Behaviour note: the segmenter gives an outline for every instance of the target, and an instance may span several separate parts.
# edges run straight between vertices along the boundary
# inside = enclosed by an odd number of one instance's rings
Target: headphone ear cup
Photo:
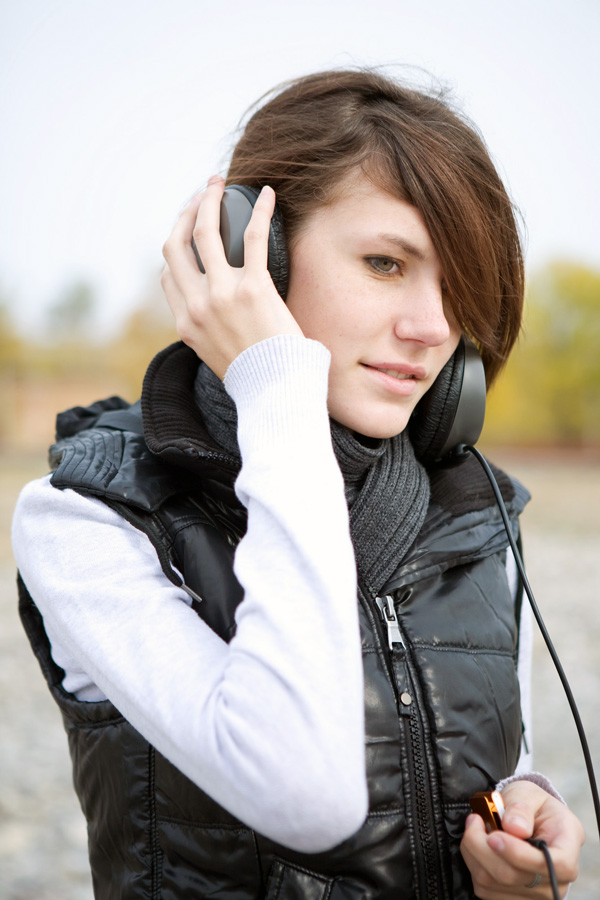
[[[283,218],[280,210],[276,203],[270,226],[268,244],[268,261],[267,266],[277,291],[284,300],[286,299],[289,280],[289,256],[287,248]],[[248,200],[253,208],[260,193],[258,189],[244,185],[236,185],[227,186],[227,192],[236,191],[242,194]]]
[[[461,366],[459,360],[457,365],[458,348],[443,368],[431,387],[416,407],[409,424],[409,434],[417,457],[425,464],[436,461],[450,431],[454,418],[458,394],[462,383],[462,371],[457,374]]]
[[[463,335],[454,354],[441,371],[433,385],[418,404],[409,423],[409,433],[417,457],[426,465],[438,464],[446,465],[456,463],[464,457],[459,450],[464,445],[474,445],[478,439],[484,424],[486,387],[483,364],[475,345]]]
[[[282,214],[276,203],[270,226],[268,245],[268,268],[277,291],[284,300],[286,299],[289,281],[289,257]]]

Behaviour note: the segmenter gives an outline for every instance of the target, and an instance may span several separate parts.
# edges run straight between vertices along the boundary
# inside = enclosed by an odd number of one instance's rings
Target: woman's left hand
[[[545,841],[551,853],[561,897],[565,897],[569,884],[577,878],[579,853],[585,838],[582,826],[574,814],[562,803],[531,781],[516,781],[509,784],[502,792],[505,809],[501,830],[487,834],[482,818],[476,814],[468,817],[460,849],[472,876],[475,894],[481,900],[505,900],[509,898],[522,898],[526,900],[552,900],[553,896],[544,855],[541,851],[528,843],[526,839],[532,837]]]

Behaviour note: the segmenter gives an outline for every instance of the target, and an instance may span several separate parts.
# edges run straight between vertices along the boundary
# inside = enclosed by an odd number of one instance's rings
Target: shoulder
[[[55,488],[64,489],[68,488],[107,500],[122,501],[126,499],[133,505],[151,511],[163,502],[164,498],[183,489],[177,473],[155,458],[147,447],[143,435],[125,431],[102,428],[92,428],[57,442],[51,449],[50,459],[54,470],[51,476],[51,483]]]
[[[89,518],[93,520],[118,520],[116,514],[105,504],[94,498],[72,490],[57,490],[52,482],[52,476],[49,474],[25,484],[18,497],[13,517],[13,529],[25,522],[32,521],[45,522],[62,520],[66,521],[72,516]]]
[[[86,408],[77,407],[57,416],[57,441],[49,450],[49,459],[52,470],[51,483],[55,488],[69,489],[110,502],[123,502],[147,512],[152,512],[168,498],[184,490],[181,471],[151,453],[144,435],[140,402],[131,406],[118,398],[110,398]]]
[[[502,561],[509,542],[500,510],[493,490],[485,473],[475,458],[471,456],[458,466],[444,469],[430,469],[431,495],[430,503],[424,523],[414,543],[386,587],[387,590],[464,565],[487,559],[499,554]],[[529,494],[521,484],[496,467],[491,467],[506,508],[513,535],[518,533],[518,518],[529,498]]]
[[[134,543],[138,552],[148,553],[149,541],[107,505],[99,500],[71,490],[58,490],[53,487],[49,476],[28,483],[22,490],[16,505],[12,523],[12,545],[18,568],[27,575],[28,582],[33,583],[42,573],[51,570],[63,574],[67,558],[66,549],[75,569],[87,555],[100,564],[101,559],[113,558],[118,546],[130,551]]]

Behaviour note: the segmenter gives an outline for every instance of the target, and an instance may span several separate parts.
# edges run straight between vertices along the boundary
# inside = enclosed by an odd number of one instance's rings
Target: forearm
[[[341,478],[331,448],[326,408],[309,385],[311,378],[325,398],[328,365],[322,347],[300,339],[308,353],[288,378],[283,371],[283,395],[249,399],[246,412],[240,403],[241,433],[246,420],[257,433],[241,437],[245,459],[237,489],[249,507],[249,528],[236,556],[236,571],[246,592],[238,613],[236,638],[226,646],[185,603],[187,597],[165,580],[148,540],[139,558],[139,535],[101,503],[47,487],[43,502],[25,496],[15,522],[15,551],[25,580],[46,621],[65,649],[142,734],[193,780],[249,825],[299,849],[324,849],[350,833],[366,812],[362,679],[354,565]],[[257,448],[265,428],[269,433],[267,450]],[[289,354],[283,354],[279,367],[290,367]],[[55,498],[50,510],[47,502],[50,491]],[[288,405],[295,395],[298,410]]]

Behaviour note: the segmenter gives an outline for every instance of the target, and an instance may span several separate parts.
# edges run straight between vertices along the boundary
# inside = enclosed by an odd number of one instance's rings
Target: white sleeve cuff
[[[540,787],[553,797],[561,802],[566,806],[567,805],[564,799],[553,786],[547,777],[541,773],[537,772],[528,772],[530,773],[517,774],[504,779],[496,785],[496,790],[501,792],[510,784],[517,781],[528,781],[533,783]]]

